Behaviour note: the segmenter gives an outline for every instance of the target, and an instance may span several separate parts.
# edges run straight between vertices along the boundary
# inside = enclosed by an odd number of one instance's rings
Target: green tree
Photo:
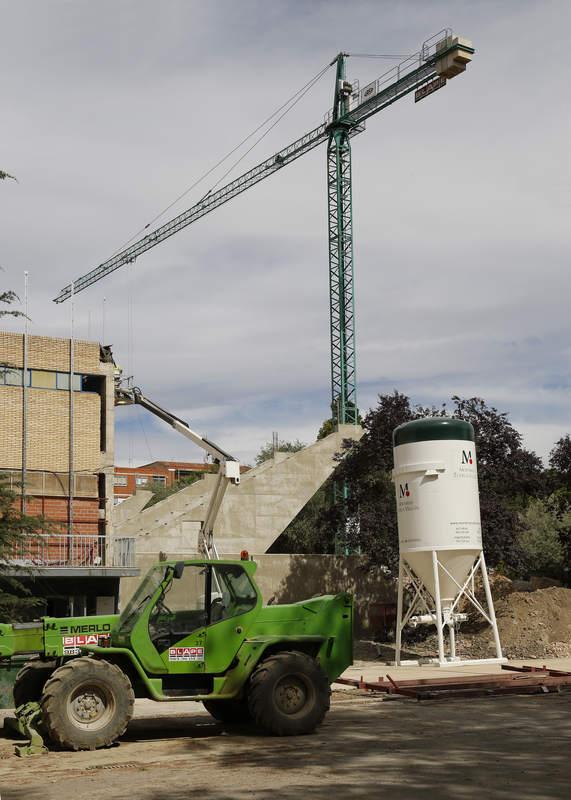
[[[6,476],[0,475],[0,617],[4,619],[18,619],[26,615],[30,608],[34,607],[38,602],[17,578],[7,575],[6,565],[13,557],[14,552],[26,537],[43,531],[46,525],[42,519],[25,514],[18,510],[18,502],[20,497],[8,483]],[[19,299],[13,291],[0,291],[0,303],[9,305]],[[0,316],[23,316],[22,312],[12,309],[0,309]],[[4,177],[11,177],[4,174],[0,173]]]
[[[19,299],[16,293],[10,290],[0,292],[0,303],[4,304],[9,305],[19,300]],[[4,309],[0,308],[0,317],[9,316],[20,317],[25,315],[22,312],[14,309]]]
[[[571,436],[567,434],[557,441],[550,453],[549,464],[550,468],[556,473],[560,484],[571,488]]]
[[[256,467],[273,457],[274,452],[287,452],[291,453],[300,451],[308,445],[298,439],[294,441],[279,440],[277,448],[275,448],[273,442],[266,442],[261,448],[255,458]]]
[[[392,393],[379,396],[377,408],[368,412],[363,421],[364,433],[359,443],[345,442],[335,477],[339,481],[347,481],[349,493],[345,515],[345,527],[350,549],[359,549],[373,561],[394,571],[398,563],[398,538],[394,489],[390,476],[393,464],[392,431],[399,425],[427,414],[429,410],[412,407],[409,398],[396,390]],[[343,520],[335,519],[341,509],[332,509],[331,522],[341,526]]]
[[[523,568],[523,554],[518,540],[522,525],[520,515],[530,498],[543,492],[542,466],[539,457],[523,448],[521,436],[509,421],[507,414],[487,405],[481,398],[451,398],[455,408],[414,406],[407,396],[395,390],[392,394],[380,395],[377,407],[368,413],[363,422],[365,432],[359,443],[346,443],[336,473],[336,479],[348,481],[349,495],[344,512],[351,547],[359,546],[372,560],[394,571],[398,562],[398,536],[394,490],[390,475],[393,465],[392,431],[399,425],[417,418],[448,415],[468,420],[474,427],[478,456],[480,493],[484,544],[489,563],[493,566],[503,565],[514,574]],[[329,521],[333,525],[340,512],[338,508],[329,510]]]
[[[488,565],[503,567],[513,574],[519,574],[525,567],[520,538],[522,529],[521,512],[525,510],[530,499],[542,495],[544,491],[544,478],[541,460],[537,455],[523,447],[521,434],[512,426],[507,414],[487,405],[483,399],[476,397],[464,399],[454,395],[453,400],[456,407],[453,416],[469,421],[474,427],[478,460],[478,472],[483,540]]]
[[[527,508],[521,516],[522,530],[519,537],[519,541],[523,556],[523,562],[527,575],[547,575],[553,577],[560,577],[563,569],[565,553],[560,534],[562,529],[565,525],[565,519],[558,519],[555,508],[550,502],[537,498],[531,498]]]
[[[44,530],[46,525],[43,519],[22,513],[18,508],[19,495],[10,487],[6,476],[0,474],[0,620],[18,620],[26,617],[28,612],[40,602],[37,598],[33,597],[30,592],[18,578],[7,574],[9,565],[26,539]],[[23,576],[31,574],[32,570],[24,566],[21,571]]]
[[[147,488],[154,493],[144,508],[148,508],[192,484],[204,476],[204,471],[197,472],[178,480],[168,487],[158,482],[154,482]]]
[[[334,552],[335,540],[335,528],[330,524],[331,514],[331,505],[333,488],[331,478],[320,488],[288,526],[271,547],[269,552],[276,553],[295,553],[299,554],[328,553]]]
[[[317,440],[324,438],[337,430],[338,411],[335,403],[331,403],[331,416],[322,423],[317,435]],[[356,417],[358,425],[362,425],[363,420],[358,409],[357,410]],[[348,403],[348,412],[355,408],[354,403]]]

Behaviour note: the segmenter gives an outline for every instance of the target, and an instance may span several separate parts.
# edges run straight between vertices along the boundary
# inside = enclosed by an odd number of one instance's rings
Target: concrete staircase
[[[347,426],[296,453],[276,453],[275,457],[244,474],[240,485],[228,487],[215,530],[215,539],[221,555],[238,553],[243,549],[260,554],[267,550],[331,474],[335,466],[335,454],[340,451],[343,439],[359,440],[363,432],[359,426]],[[198,553],[198,535],[210,495],[210,489],[214,476],[206,475],[203,479],[146,509],[132,515],[120,514],[114,522],[114,536],[136,536],[137,557],[152,556],[155,560],[160,552],[181,557]]]

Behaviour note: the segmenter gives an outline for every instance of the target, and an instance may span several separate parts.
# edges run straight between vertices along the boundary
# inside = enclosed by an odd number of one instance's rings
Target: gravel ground
[[[179,800],[190,798],[217,800],[330,798],[333,794],[346,798],[429,798],[433,800],[551,800],[568,797],[571,780],[571,694],[418,702],[399,698],[384,699],[352,690],[334,692],[331,712],[317,733],[309,736],[281,739],[266,736],[251,727],[228,729],[213,720],[198,704],[136,701],[136,715],[119,745],[95,752],[55,752],[25,760],[13,756],[13,742],[0,735],[0,793],[2,800]]]

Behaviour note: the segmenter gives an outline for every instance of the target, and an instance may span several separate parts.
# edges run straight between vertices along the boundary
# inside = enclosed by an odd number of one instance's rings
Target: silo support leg
[[[403,621],[403,591],[404,571],[402,555],[399,559],[398,587],[397,604],[397,617],[396,632],[395,655],[395,666],[401,666],[401,650]]]
[[[439,564],[436,550],[432,550],[432,555],[433,575],[435,591],[435,611],[438,640],[438,648],[439,664],[443,664],[446,663],[445,659],[444,648],[443,625],[439,575]]]
[[[499,634],[491,590],[483,551],[481,552],[480,559],[480,565],[488,610],[489,619],[490,619],[493,632],[496,652],[496,657],[499,659],[503,659],[501,644]]]
[[[454,623],[453,622],[448,625],[449,634],[450,650],[450,659],[455,661],[456,657],[455,630]]]

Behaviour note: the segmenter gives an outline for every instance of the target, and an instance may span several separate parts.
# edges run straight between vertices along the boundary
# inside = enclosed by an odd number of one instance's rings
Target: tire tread
[[[330,687],[328,678],[311,656],[299,651],[281,651],[267,657],[256,667],[250,678],[248,693],[250,711],[255,722],[269,732],[279,736],[296,735],[312,732],[323,720],[330,706]],[[268,698],[267,688],[272,679],[273,674],[280,671],[288,661],[297,662],[296,671],[304,671],[306,675],[312,676],[316,693],[316,708],[313,714],[309,725],[297,724],[278,715]]]
[[[69,661],[55,671],[46,683],[41,701],[43,723],[51,741],[62,748],[75,750],[96,749],[109,746],[124,733],[132,716],[135,697],[130,680],[118,666],[102,659],[94,659],[88,656],[82,656]],[[100,668],[107,672],[111,679],[123,684],[122,688],[127,694],[127,709],[122,718],[115,721],[115,725],[108,732],[104,729],[95,733],[93,743],[87,747],[68,736],[63,728],[61,707],[62,703],[61,695],[65,679],[78,670],[91,668],[94,663],[98,664]]]

